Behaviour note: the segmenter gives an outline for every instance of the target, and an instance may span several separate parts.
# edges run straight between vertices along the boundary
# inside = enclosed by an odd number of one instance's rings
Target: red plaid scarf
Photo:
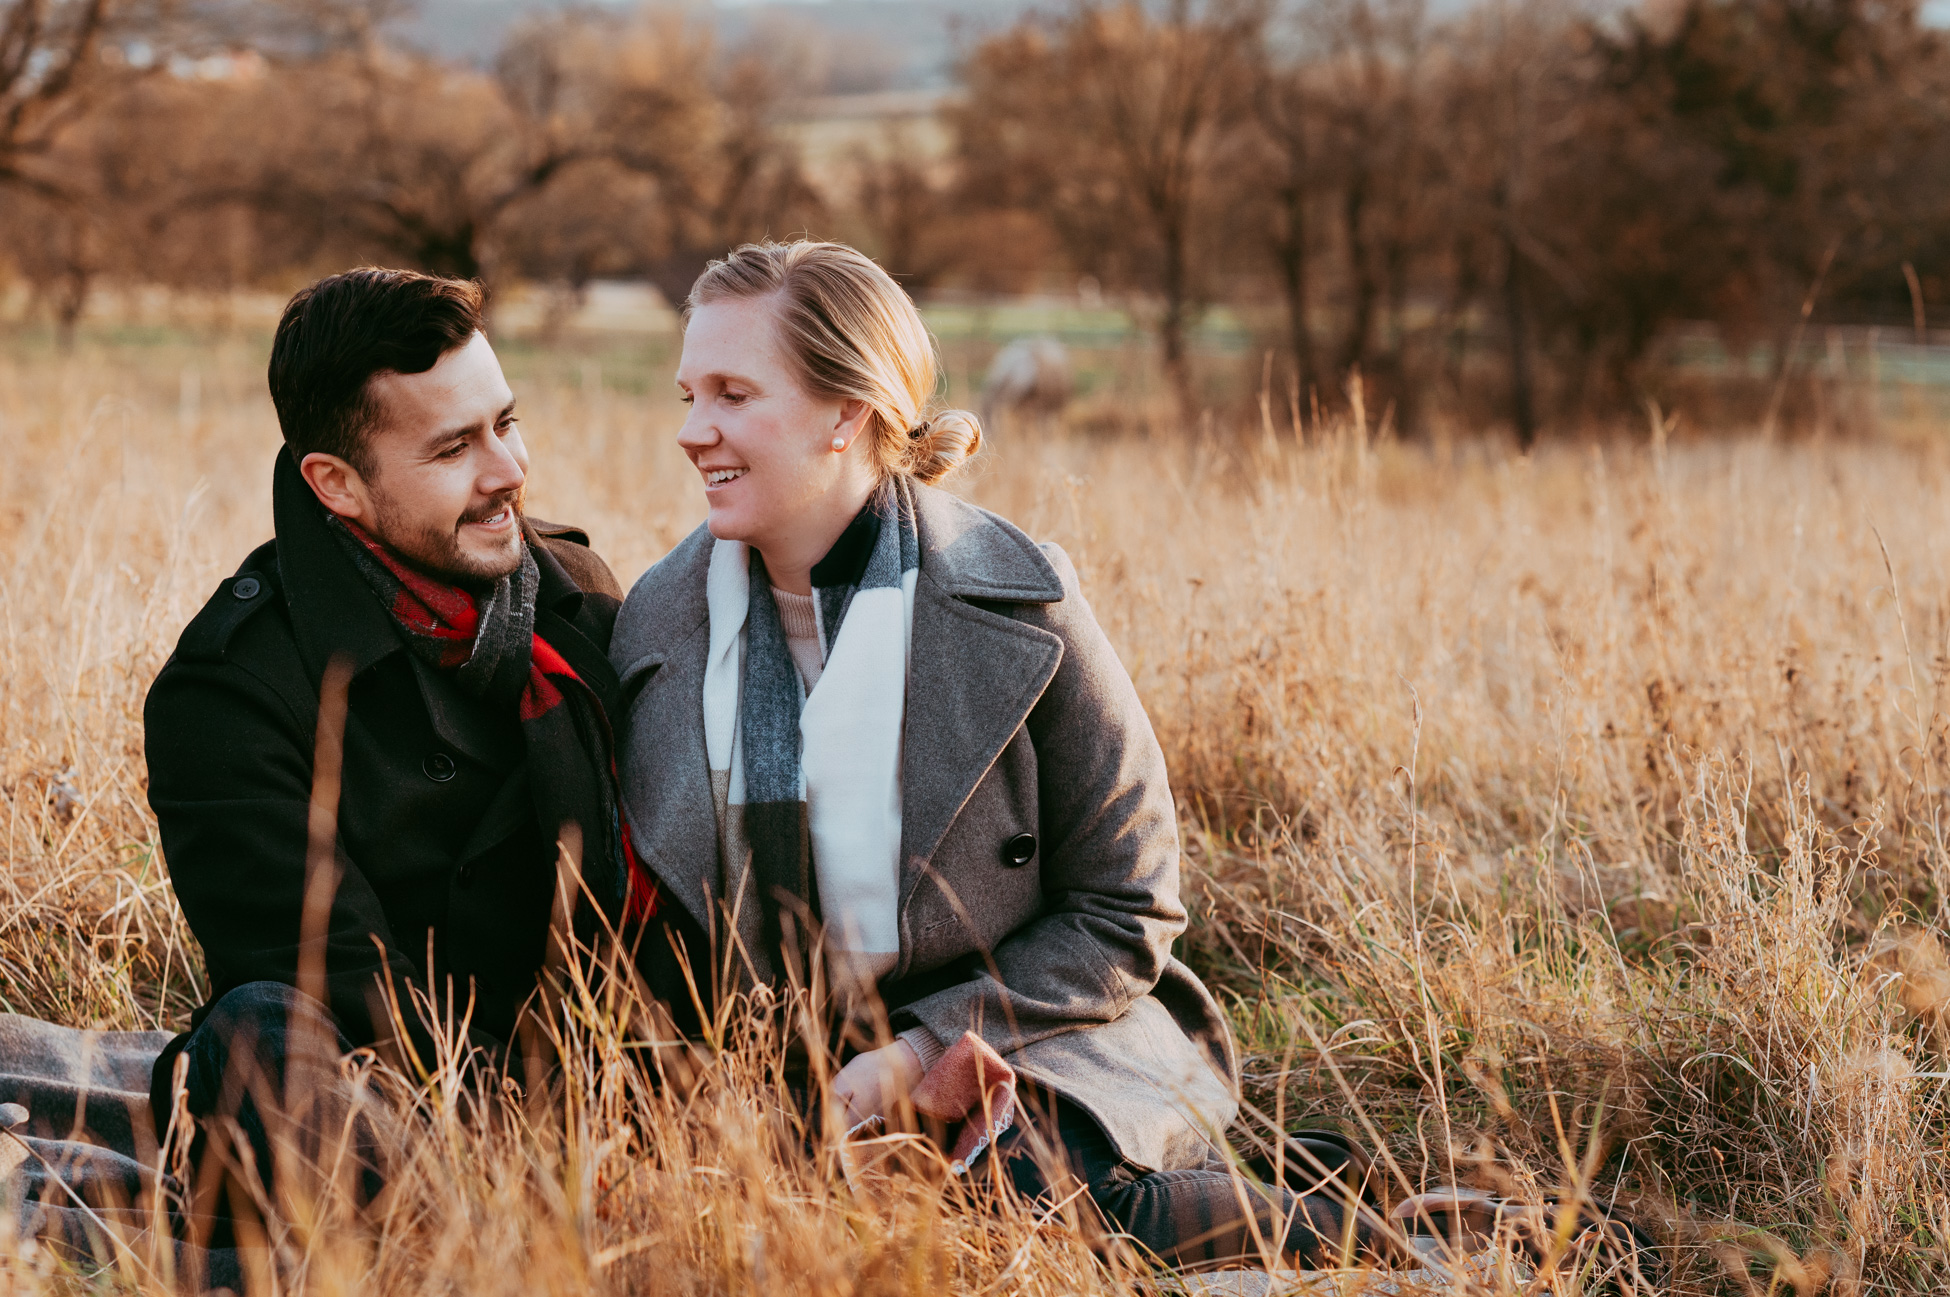
[[[636,859],[616,794],[618,786],[608,723],[598,699],[559,651],[533,629],[539,569],[525,545],[520,567],[483,596],[434,579],[409,567],[360,527],[334,515],[329,519],[349,542],[347,552],[403,632],[412,651],[437,669],[456,672],[464,689],[478,698],[505,696],[494,684],[521,669],[518,705],[538,814],[544,826],[574,820],[582,826],[584,877],[612,914],[639,923],[658,912],[656,883]]]

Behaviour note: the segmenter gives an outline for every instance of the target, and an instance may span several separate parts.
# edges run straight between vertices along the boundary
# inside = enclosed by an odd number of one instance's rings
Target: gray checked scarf
[[[702,690],[705,731],[729,895],[741,895],[748,870],[762,911],[763,955],[780,968],[779,953],[811,954],[805,933],[822,931],[828,968],[868,983],[891,970],[899,955],[898,895],[901,819],[900,763],[908,653],[919,552],[911,485],[902,477],[885,481],[812,574],[816,611],[827,661],[809,697],[794,665],[760,554],[738,541],[716,540],[706,581],[711,643]]]

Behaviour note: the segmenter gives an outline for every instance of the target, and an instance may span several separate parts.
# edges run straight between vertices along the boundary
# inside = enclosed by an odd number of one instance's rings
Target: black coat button
[[[1037,846],[1035,835],[1024,832],[1010,838],[1002,845],[1001,856],[1004,865],[1014,868],[1025,866],[1034,858]]]
[[[428,778],[437,782],[445,782],[452,779],[457,771],[456,764],[451,756],[444,752],[436,751],[427,756],[423,762],[423,771]]]
[[[262,588],[261,582],[255,577],[246,576],[234,582],[231,588],[232,596],[241,601],[247,601],[256,597],[260,592]]]

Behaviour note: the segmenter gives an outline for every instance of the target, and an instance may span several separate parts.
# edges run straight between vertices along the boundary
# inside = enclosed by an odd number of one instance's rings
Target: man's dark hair
[[[401,270],[365,268],[326,277],[295,295],[285,309],[276,332],[268,370],[269,387],[287,446],[295,461],[317,451],[338,456],[363,473],[370,471],[365,442],[377,412],[368,395],[368,380],[381,373],[421,374],[483,329],[484,291],[480,283]]]

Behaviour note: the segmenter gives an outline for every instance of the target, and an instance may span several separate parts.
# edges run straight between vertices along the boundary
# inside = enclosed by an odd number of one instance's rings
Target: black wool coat
[[[410,1008],[415,987],[462,1019],[472,997],[472,1043],[490,1050],[507,1041],[544,958],[555,874],[554,832],[542,832],[533,807],[518,715],[474,700],[408,650],[401,631],[327,529],[323,512],[286,453],[278,452],[273,486],[276,539],[253,551],[189,624],[148,694],[144,719],[150,795],[173,888],[206,958],[212,1002],[248,981],[297,983],[319,681],[335,653],[352,661],[337,842],[341,878],[330,909],[325,972],[328,1004],[353,1045],[410,1043],[429,1065],[431,1038]],[[579,530],[525,522],[540,572],[536,627],[615,715],[616,677],[605,655],[622,592]],[[378,988],[385,973],[408,1021],[409,1040],[399,1043]]]

